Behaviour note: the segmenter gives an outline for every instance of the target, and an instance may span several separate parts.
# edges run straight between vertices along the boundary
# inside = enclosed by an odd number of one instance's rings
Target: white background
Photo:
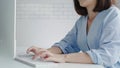
[[[74,25],[76,21],[79,17],[76,13],[74,9],[73,0],[15,0],[17,1],[16,6],[17,9],[16,14],[16,29],[16,44],[17,50],[22,49],[26,49],[31,46],[33,45],[44,48],[48,48],[56,42],[59,42],[71,29]]]

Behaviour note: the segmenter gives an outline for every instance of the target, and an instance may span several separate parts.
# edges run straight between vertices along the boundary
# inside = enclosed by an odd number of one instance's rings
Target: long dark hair
[[[95,12],[100,12],[109,8],[111,5],[116,3],[116,0],[97,0],[97,2],[95,8],[92,10]],[[84,16],[88,15],[87,9],[85,7],[81,7],[78,0],[73,0],[74,4],[74,7],[76,11],[79,15],[83,15]]]

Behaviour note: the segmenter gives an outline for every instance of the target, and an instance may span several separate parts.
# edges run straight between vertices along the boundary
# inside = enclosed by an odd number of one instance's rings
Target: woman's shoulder
[[[120,10],[117,6],[113,5],[107,10],[113,11],[112,12],[120,14]]]
[[[120,19],[120,12],[119,8],[115,7],[117,6],[112,5],[111,7],[106,10],[99,12],[99,17],[102,18],[103,22],[109,22],[110,21],[114,19]],[[105,24],[106,23],[104,23],[104,24]]]
[[[108,9],[103,12],[105,15],[105,17],[103,21],[104,21],[104,25],[106,26],[110,26],[116,28],[117,28],[120,27],[120,11],[118,7],[117,9],[117,7],[113,5],[114,6],[112,6]],[[117,26],[118,26],[119,27],[117,27]]]
[[[100,12],[106,14],[106,16],[111,16],[109,17],[114,16],[120,15],[120,9],[114,5],[111,6],[111,7],[106,10],[105,10],[102,12]]]

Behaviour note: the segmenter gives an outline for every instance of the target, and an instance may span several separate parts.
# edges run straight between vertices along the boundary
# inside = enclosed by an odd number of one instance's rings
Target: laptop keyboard
[[[31,54],[21,53],[22,54],[18,54],[17,57],[29,62],[34,62],[32,63],[37,62],[42,62],[40,61],[44,62],[40,57],[35,59],[34,61],[32,58],[34,55],[35,54]]]
[[[35,55],[33,54],[27,54],[23,52],[20,52],[19,54],[18,52],[16,57],[19,61],[23,61],[21,62],[26,63],[33,66],[38,67],[52,67],[57,66],[57,63],[51,62],[46,62],[44,61],[39,57],[34,60],[31,58]]]

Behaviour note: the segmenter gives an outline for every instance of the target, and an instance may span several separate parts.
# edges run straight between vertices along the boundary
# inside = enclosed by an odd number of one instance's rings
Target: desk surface
[[[27,65],[14,60],[13,58],[8,57],[4,56],[0,56],[0,68],[34,68],[32,67]],[[80,64],[66,63],[58,63],[58,65],[54,68],[105,68],[103,66],[91,64]],[[44,68],[43,66],[42,68]],[[49,66],[48,68],[50,68]]]

